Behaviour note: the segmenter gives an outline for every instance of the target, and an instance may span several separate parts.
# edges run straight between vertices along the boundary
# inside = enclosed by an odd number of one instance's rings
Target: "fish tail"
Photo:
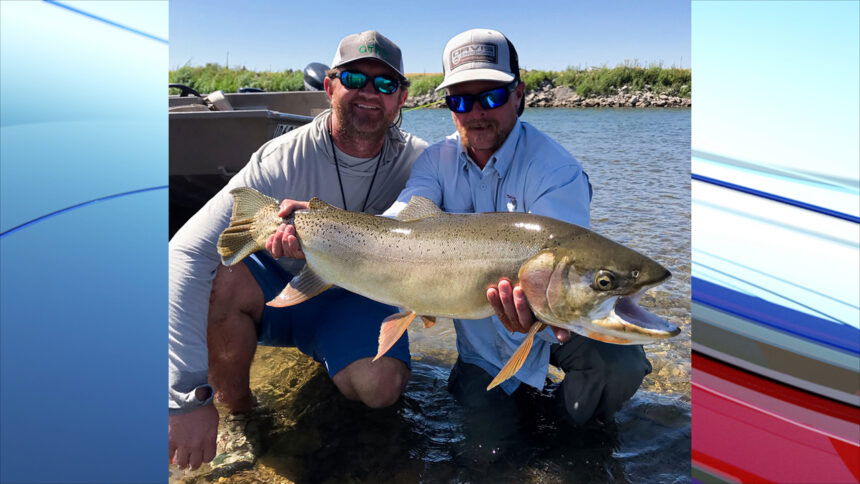
[[[257,240],[257,214],[263,209],[273,204],[277,207],[277,200],[262,194],[252,188],[242,187],[231,190],[234,200],[229,226],[225,229],[219,237],[217,245],[218,251],[225,266],[232,266],[254,252],[265,249]]]

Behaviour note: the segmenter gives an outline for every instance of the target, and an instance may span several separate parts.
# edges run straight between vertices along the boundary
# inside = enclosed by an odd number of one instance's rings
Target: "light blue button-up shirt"
[[[534,213],[588,227],[591,186],[581,164],[559,144],[529,124],[518,120],[507,139],[481,170],[469,157],[456,132],[440,142],[428,147],[415,163],[405,188],[385,215],[396,215],[414,195],[427,197],[447,212],[469,213],[510,211]],[[458,352],[463,361],[479,366],[493,376],[497,373],[524,339],[526,334],[509,332],[496,316],[479,320],[455,320]],[[523,367],[501,387],[510,395],[522,381],[539,389],[543,388],[548,368],[550,343],[557,342],[548,328],[539,335]]]

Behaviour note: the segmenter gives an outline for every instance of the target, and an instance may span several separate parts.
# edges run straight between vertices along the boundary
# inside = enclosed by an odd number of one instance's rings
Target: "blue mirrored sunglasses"
[[[515,81],[507,86],[497,88],[473,95],[448,95],[444,97],[447,105],[450,110],[456,113],[463,113],[470,112],[477,100],[484,109],[494,109],[502,106],[508,101],[510,94],[516,87],[517,83]]]
[[[362,72],[345,70],[340,72],[338,76],[343,86],[348,89],[362,89],[367,83],[370,77]],[[385,94],[391,94],[397,91],[400,84],[399,80],[384,75],[372,77],[373,85],[378,92]]]

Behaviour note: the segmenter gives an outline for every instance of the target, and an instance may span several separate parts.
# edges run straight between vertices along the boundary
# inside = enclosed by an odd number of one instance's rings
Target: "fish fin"
[[[229,193],[233,195],[234,201],[231,219],[232,218],[242,219],[247,218],[252,218],[263,208],[269,205],[279,206],[279,202],[274,198],[267,196],[252,188],[248,187],[233,188]]]
[[[436,319],[435,317],[427,316],[421,316],[422,320],[424,324],[424,328],[430,328],[436,324]]]
[[[316,197],[314,197],[309,200],[309,210],[313,211],[320,210],[339,210],[339,208],[327,203]]]
[[[249,255],[265,248],[259,244],[255,238],[255,231],[256,215],[264,208],[274,205],[277,214],[278,201],[259,192],[249,187],[240,187],[229,191],[234,200],[229,226],[218,237],[217,248],[218,252],[221,257],[223,266],[233,266]]]
[[[292,306],[300,303],[312,298],[330,288],[332,284],[326,282],[319,277],[309,266],[305,265],[304,269],[288,283],[281,293],[266,304],[267,306],[276,307],[283,307]]]
[[[396,343],[406,330],[409,324],[415,319],[416,315],[415,311],[404,311],[385,318],[381,326],[380,330],[377,355],[373,359],[374,362],[381,357]]]
[[[523,365],[531,349],[535,335],[546,327],[547,325],[537,320],[529,330],[526,337],[518,348],[487,387],[488,391],[505,381],[516,373]]]
[[[427,198],[419,196],[412,196],[408,204],[396,217],[400,221],[412,221],[438,215],[444,213],[434,202]]]
[[[586,335],[588,338],[608,343],[623,345],[631,344],[634,342],[631,340],[612,336],[592,331],[589,331]]]

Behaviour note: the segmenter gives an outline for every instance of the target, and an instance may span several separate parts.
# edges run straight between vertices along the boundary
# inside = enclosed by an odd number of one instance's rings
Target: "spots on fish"
[[[447,215],[429,220],[420,220],[404,222],[386,218],[337,210],[296,213],[296,227],[304,246],[312,239],[320,250],[332,250],[362,246],[395,258],[415,257],[426,261],[428,256],[444,258],[457,253],[465,260],[489,258],[511,260],[519,260],[532,254],[549,244],[558,245],[549,236],[559,231],[560,222],[543,218],[528,214],[482,214],[476,224],[475,215]],[[568,240],[574,235],[565,233],[558,237]],[[525,219],[530,224],[528,229],[522,228]],[[563,232],[567,231],[568,224],[563,224]]]

